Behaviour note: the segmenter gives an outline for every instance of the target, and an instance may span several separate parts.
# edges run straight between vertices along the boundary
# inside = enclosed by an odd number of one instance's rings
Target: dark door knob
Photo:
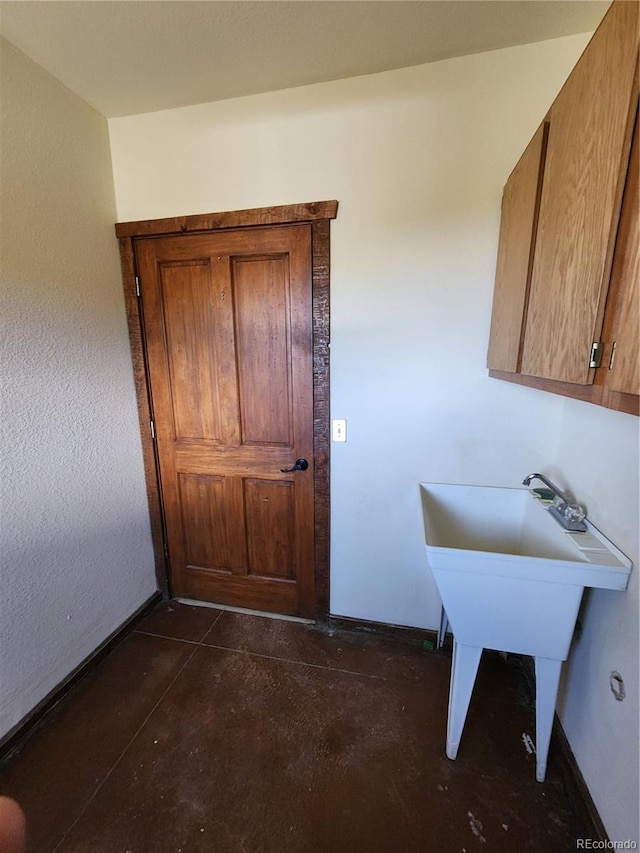
[[[280,469],[282,473],[288,473],[296,471],[303,471],[307,470],[308,466],[308,461],[303,458],[298,458],[293,467],[288,469]]]

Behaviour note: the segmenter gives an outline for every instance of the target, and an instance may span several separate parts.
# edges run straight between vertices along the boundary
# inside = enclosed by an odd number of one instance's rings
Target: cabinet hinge
[[[168,550],[168,546],[166,542],[163,543],[163,544],[165,560],[168,560],[169,555]]]
[[[152,440],[155,440],[156,437],[155,432],[155,425],[153,419],[151,419],[150,422],[150,429]]]
[[[609,364],[609,370],[612,370],[613,368],[615,358],[617,342],[613,342]]]
[[[597,341],[599,342],[593,342],[591,349],[589,368],[597,368],[601,366],[602,358],[604,347],[603,342]]]
[[[140,297],[140,283],[139,278],[136,274],[135,279],[136,293],[137,297]]]

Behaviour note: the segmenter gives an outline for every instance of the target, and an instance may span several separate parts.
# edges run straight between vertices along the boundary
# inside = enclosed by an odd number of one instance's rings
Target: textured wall
[[[2,232],[2,433],[0,587],[0,737],[8,731],[154,592],[155,580],[117,248],[114,236],[115,207],[106,120],[7,43],[0,40],[2,88],[1,138]]]
[[[529,471],[544,470],[586,502],[594,521],[637,562],[638,522],[637,419],[538,391],[488,379],[485,365],[503,184],[589,38],[578,36],[376,75],[212,104],[109,121],[119,218],[138,219],[331,198],[341,201],[337,219],[332,225],[332,318],[331,375],[333,416],[348,418],[348,442],[332,446],[332,517],[331,608],[335,614],[435,628],[440,605],[425,563],[417,490],[419,480],[517,485]],[[612,839],[637,836],[637,751],[624,745],[637,744],[637,570],[628,594],[601,593],[592,595],[562,698],[563,721]],[[621,670],[629,685],[628,700],[616,704],[608,689],[609,672]]]

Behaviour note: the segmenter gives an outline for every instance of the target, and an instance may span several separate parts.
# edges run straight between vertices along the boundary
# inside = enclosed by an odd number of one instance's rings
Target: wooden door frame
[[[330,221],[337,216],[338,201],[333,200],[217,213],[191,215],[171,218],[117,223],[115,229],[120,246],[121,266],[137,402],[157,583],[164,596],[169,597],[170,593],[159,470],[155,444],[151,432],[152,411],[144,344],[143,319],[137,294],[134,242],[139,237],[158,237],[220,230],[306,223],[311,226],[312,279],[313,389],[313,418],[315,463],[314,478],[314,555],[316,614],[318,618],[327,617],[329,610],[329,537],[330,483],[329,460],[329,347]]]

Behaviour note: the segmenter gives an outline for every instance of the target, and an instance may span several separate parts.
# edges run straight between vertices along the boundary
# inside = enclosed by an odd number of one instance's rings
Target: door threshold
[[[315,624],[315,620],[307,618],[299,617],[256,610],[234,606],[220,604],[186,598],[177,597],[174,600],[180,603],[187,605],[214,609],[262,617],[305,624]]]

